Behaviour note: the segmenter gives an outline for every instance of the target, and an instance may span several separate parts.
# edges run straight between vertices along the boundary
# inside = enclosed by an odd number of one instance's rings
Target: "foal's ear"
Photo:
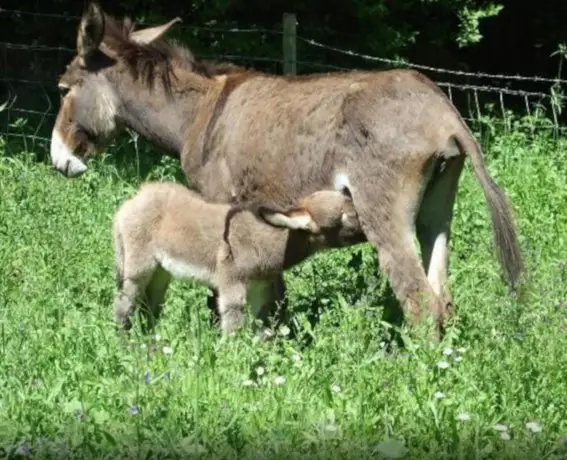
[[[160,38],[168,32],[171,27],[177,23],[182,22],[182,20],[180,17],[176,17],[167,23],[162,25],[147,28],[132,32],[130,35],[130,39],[135,42],[141,45],[147,45]]]
[[[105,24],[104,14],[99,4],[95,1],[91,1],[84,12],[80,22],[77,40],[77,50],[80,57],[84,58],[97,49],[103,40]]]
[[[304,208],[295,208],[285,212],[279,212],[267,209],[268,208],[261,208],[260,211],[262,218],[272,225],[287,228],[293,230],[303,230],[312,233],[319,233],[320,229],[316,222],[313,219],[312,215]]]

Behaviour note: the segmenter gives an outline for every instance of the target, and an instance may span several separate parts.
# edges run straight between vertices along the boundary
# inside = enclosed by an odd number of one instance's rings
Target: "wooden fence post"
[[[283,13],[283,43],[282,41],[283,48],[283,73],[287,75],[296,75],[296,23],[297,25],[295,13]]]

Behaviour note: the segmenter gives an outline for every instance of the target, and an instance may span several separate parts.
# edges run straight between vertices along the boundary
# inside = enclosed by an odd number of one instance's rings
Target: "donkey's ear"
[[[282,227],[294,230],[304,230],[313,233],[319,233],[320,229],[316,222],[314,221],[312,216],[306,209],[300,208],[295,208],[286,212],[279,212],[267,209],[266,207],[259,210],[262,218],[272,225],[279,227]]]
[[[105,21],[103,12],[97,1],[91,1],[84,12],[80,22],[77,40],[77,50],[79,55],[83,58],[87,56],[98,48],[102,41],[104,36]]]
[[[177,23],[182,22],[182,20],[180,17],[176,17],[167,23],[162,25],[147,28],[132,32],[130,35],[130,39],[135,42],[139,44],[144,45],[149,44],[158,39],[168,32],[171,27]]]

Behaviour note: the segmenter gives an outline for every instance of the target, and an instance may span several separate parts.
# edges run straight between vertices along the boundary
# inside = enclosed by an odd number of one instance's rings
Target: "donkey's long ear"
[[[176,17],[167,23],[162,25],[147,28],[132,32],[130,36],[130,39],[135,42],[142,45],[149,44],[158,39],[168,32],[171,27],[177,23],[182,22],[182,20],[180,17]]]
[[[98,48],[102,41],[104,36],[104,31],[105,25],[104,14],[98,2],[92,0],[84,12],[80,22],[77,40],[77,50],[79,55],[83,58],[90,54]]]
[[[314,221],[312,216],[306,209],[300,208],[295,208],[285,212],[277,212],[264,207],[261,207],[259,211],[263,219],[270,224],[278,227],[282,227],[294,230],[304,230],[313,233],[319,233],[320,229],[316,222]]]

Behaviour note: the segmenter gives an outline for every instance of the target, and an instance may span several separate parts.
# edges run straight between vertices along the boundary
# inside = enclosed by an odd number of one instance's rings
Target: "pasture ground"
[[[122,348],[114,327],[112,305],[115,290],[110,230],[113,211],[140,184],[139,163],[132,155],[129,168],[108,157],[92,162],[90,172],[80,180],[68,180],[54,173],[46,163],[35,161],[35,154],[0,139],[0,453],[5,457],[72,458],[399,458],[466,459],[567,458],[567,139],[554,140],[547,134],[531,135],[519,125],[513,133],[492,137],[485,146],[490,171],[513,203],[531,282],[520,302],[507,295],[492,247],[491,229],[483,195],[472,174],[469,160],[461,182],[453,228],[450,280],[458,314],[443,344],[432,346],[418,335],[406,336],[405,347],[386,347],[389,329],[380,316],[388,295],[369,246],[318,255],[287,274],[290,304],[301,333],[298,339],[280,337],[269,343],[258,343],[248,330],[226,340],[209,326],[204,287],[180,282],[172,284],[164,316],[153,337],[145,337],[135,328],[135,349]],[[163,179],[180,176],[173,160],[163,159],[146,178]],[[309,309],[320,310],[319,323],[311,326]]]

